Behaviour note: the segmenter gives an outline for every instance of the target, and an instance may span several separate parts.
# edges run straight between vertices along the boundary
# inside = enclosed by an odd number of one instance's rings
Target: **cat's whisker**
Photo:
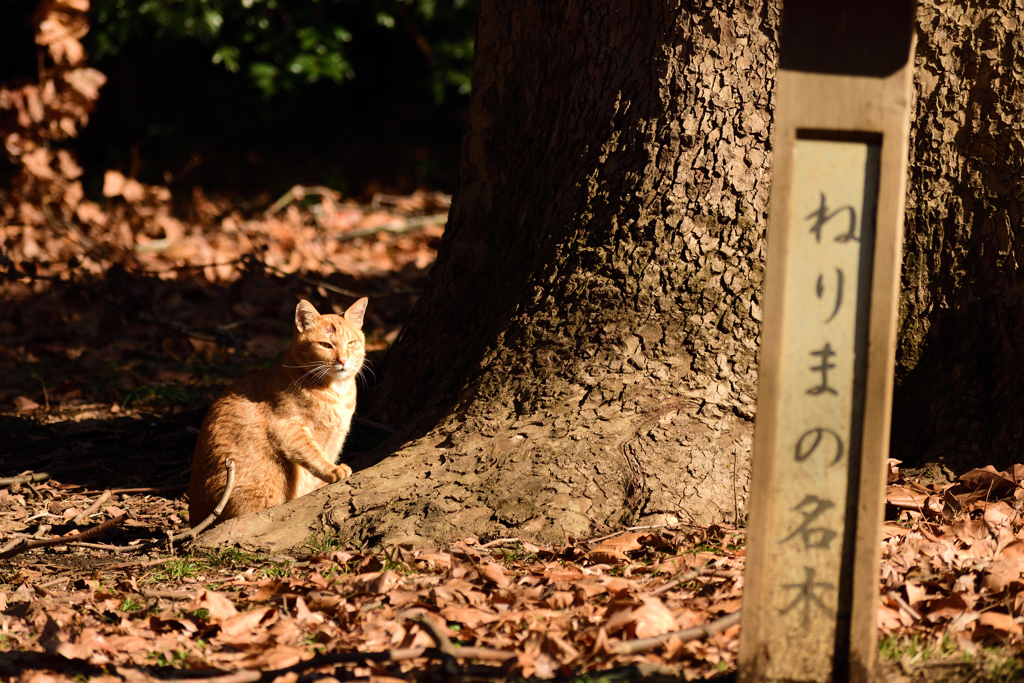
[[[293,384],[304,388],[320,382],[330,369],[330,365],[320,362],[317,362],[295,367],[311,367],[293,382]]]

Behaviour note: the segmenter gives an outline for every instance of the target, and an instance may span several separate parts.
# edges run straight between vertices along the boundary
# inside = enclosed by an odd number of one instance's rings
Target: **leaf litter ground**
[[[398,335],[434,260],[449,199],[433,193],[378,198],[368,206],[343,201],[324,188],[296,188],[261,214],[248,216],[228,202],[195,195],[185,220],[174,219],[161,192],[114,174],[107,178],[108,206],[87,206],[86,221],[55,226],[30,213],[0,225],[5,270],[0,327],[0,476],[28,475],[0,490],[0,676],[24,681],[91,679],[139,681],[172,678],[223,681],[529,679],[627,680],[704,679],[734,671],[739,625],[719,622],[719,632],[701,634],[698,628],[739,610],[743,584],[743,533],[721,527],[632,529],[611,537],[542,548],[518,539],[467,539],[448,548],[335,548],[328,539],[310,539],[307,552],[295,557],[257,557],[231,549],[199,555],[165,539],[188,528],[185,495],[192,448],[205,407],[230,380],[273,362],[287,344],[296,299],[307,298],[323,310],[343,310],[355,296],[371,296],[367,325],[369,348],[380,352]],[[1024,579],[1023,468],[974,470],[957,478],[901,473],[894,462],[890,479],[879,614],[884,680],[1019,680]],[[353,432],[353,450],[372,448],[376,427],[364,424]],[[89,535],[106,523],[102,537]]]

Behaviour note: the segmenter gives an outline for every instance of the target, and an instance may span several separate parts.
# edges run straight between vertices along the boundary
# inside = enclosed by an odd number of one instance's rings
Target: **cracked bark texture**
[[[1024,12],[1023,0],[983,0],[979,2],[919,2],[915,88],[917,97],[912,130],[897,381],[894,399],[893,454],[909,463],[937,462],[959,471],[992,463],[999,470],[1023,458],[1021,408],[1024,404],[1024,300],[1021,289],[1024,252],[1024,47],[1020,35]]]
[[[769,135],[777,51],[778,1],[554,3],[482,0],[479,15],[472,101],[450,221],[429,286],[384,364],[383,379],[364,414],[401,430],[374,458],[355,463],[356,475],[283,507],[225,523],[202,541],[287,550],[318,534],[364,543],[446,543],[459,538],[515,535],[554,544],[629,524],[689,520],[705,524],[742,517],[747,499],[770,165]],[[909,462],[936,460],[957,469],[1020,461],[1024,311],[1021,291],[1024,116],[1024,47],[1018,36],[1024,1],[922,2],[918,4],[918,48],[892,454]]]

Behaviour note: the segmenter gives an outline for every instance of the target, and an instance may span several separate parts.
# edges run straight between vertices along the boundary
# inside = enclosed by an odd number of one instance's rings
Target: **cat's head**
[[[352,304],[343,315],[327,314],[322,315],[306,300],[300,301],[296,308],[292,347],[289,351],[290,359],[294,366],[306,371],[304,376],[313,382],[326,382],[348,379],[358,374],[365,358],[365,338],[361,329],[368,300],[364,297]]]

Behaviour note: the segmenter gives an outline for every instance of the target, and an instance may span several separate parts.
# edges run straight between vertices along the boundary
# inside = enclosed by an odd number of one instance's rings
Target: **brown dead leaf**
[[[984,517],[985,521],[994,526],[1001,526],[1006,525],[1017,518],[1017,512],[1009,505],[1003,501],[995,501],[984,506]]]
[[[55,180],[56,174],[50,165],[52,158],[49,151],[41,147],[33,151],[22,156],[21,159],[26,168],[32,175],[41,180]]]
[[[145,197],[145,187],[137,180],[130,178],[125,179],[120,193],[123,198],[130,203],[136,204],[142,202]]]
[[[147,639],[134,635],[114,635],[107,638],[108,643],[112,651],[117,651],[130,653],[148,649],[150,644]]]
[[[658,597],[641,597],[643,605],[632,612],[635,623],[635,634],[637,638],[645,638],[660,635],[674,631],[679,630],[678,624],[672,614]]]
[[[510,585],[510,581],[505,570],[501,565],[494,563],[489,563],[484,566],[484,576],[499,588],[506,588]]]
[[[72,154],[66,150],[62,149],[57,151],[58,165],[62,174],[67,178],[73,180],[81,176],[83,172],[82,167],[77,162]]]
[[[424,553],[416,558],[416,562],[422,562],[426,563],[428,567],[435,569],[447,569],[451,567],[452,561],[451,555],[446,553]]]
[[[907,582],[904,587],[905,587],[907,594],[907,602],[912,606],[925,600],[928,598],[927,589],[915,582]]]
[[[596,563],[612,563],[629,560],[626,552],[640,549],[642,545],[638,540],[649,535],[642,532],[635,532],[606,539],[587,553],[587,559]]]
[[[298,596],[295,600],[295,610],[296,620],[301,624],[305,626],[320,624],[324,622],[324,617],[322,614],[311,612],[302,596]]]
[[[572,605],[575,601],[575,593],[567,591],[556,591],[545,598],[544,603],[549,607],[553,609],[566,609]]]
[[[384,594],[400,581],[401,576],[394,572],[389,570],[382,572],[371,572],[358,575],[351,586],[354,593]]]
[[[978,624],[986,628],[993,630],[1003,636],[1018,636],[1022,635],[1022,628],[1011,615],[1005,613],[992,611],[982,612],[978,618]]]
[[[56,4],[59,6],[65,7],[72,10],[85,13],[89,10],[90,0],[56,0]]]
[[[102,191],[103,195],[107,197],[113,197],[120,196],[126,180],[125,176],[116,170],[107,170],[104,175],[104,181]]]
[[[931,494],[927,490],[923,490],[920,486],[912,484],[906,485],[892,485],[888,487],[886,499],[888,503],[896,507],[923,510]]]
[[[275,608],[267,606],[268,607],[259,608],[246,612],[240,613],[222,620],[219,624],[221,628],[221,633],[225,636],[232,637],[251,632],[259,625],[265,625],[276,616],[276,612]]]
[[[78,68],[63,73],[62,77],[68,84],[82,95],[89,100],[96,100],[99,96],[99,90],[106,82],[106,76],[97,70],[90,68]]]
[[[954,618],[964,613],[969,609],[963,593],[954,593],[931,602],[928,607],[923,613],[926,618],[932,622],[936,622],[941,620]]]
[[[985,570],[982,576],[982,586],[987,589],[996,593],[1003,592],[1012,584],[1021,582],[1024,575],[1024,558],[1017,557],[993,561]]]
[[[983,468],[974,469],[960,476],[961,482],[973,489],[987,494],[992,498],[999,498],[1012,492],[1017,486],[1017,482],[1013,480],[1013,475],[997,471],[990,465]]]
[[[500,618],[497,614],[491,613],[477,607],[452,605],[440,610],[440,614],[448,621],[458,623],[471,628],[476,628],[483,624],[492,623]]]
[[[16,411],[21,412],[26,412],[38,409],[42,406],[26,396],[18,396],[13,399],[13,401]]]

